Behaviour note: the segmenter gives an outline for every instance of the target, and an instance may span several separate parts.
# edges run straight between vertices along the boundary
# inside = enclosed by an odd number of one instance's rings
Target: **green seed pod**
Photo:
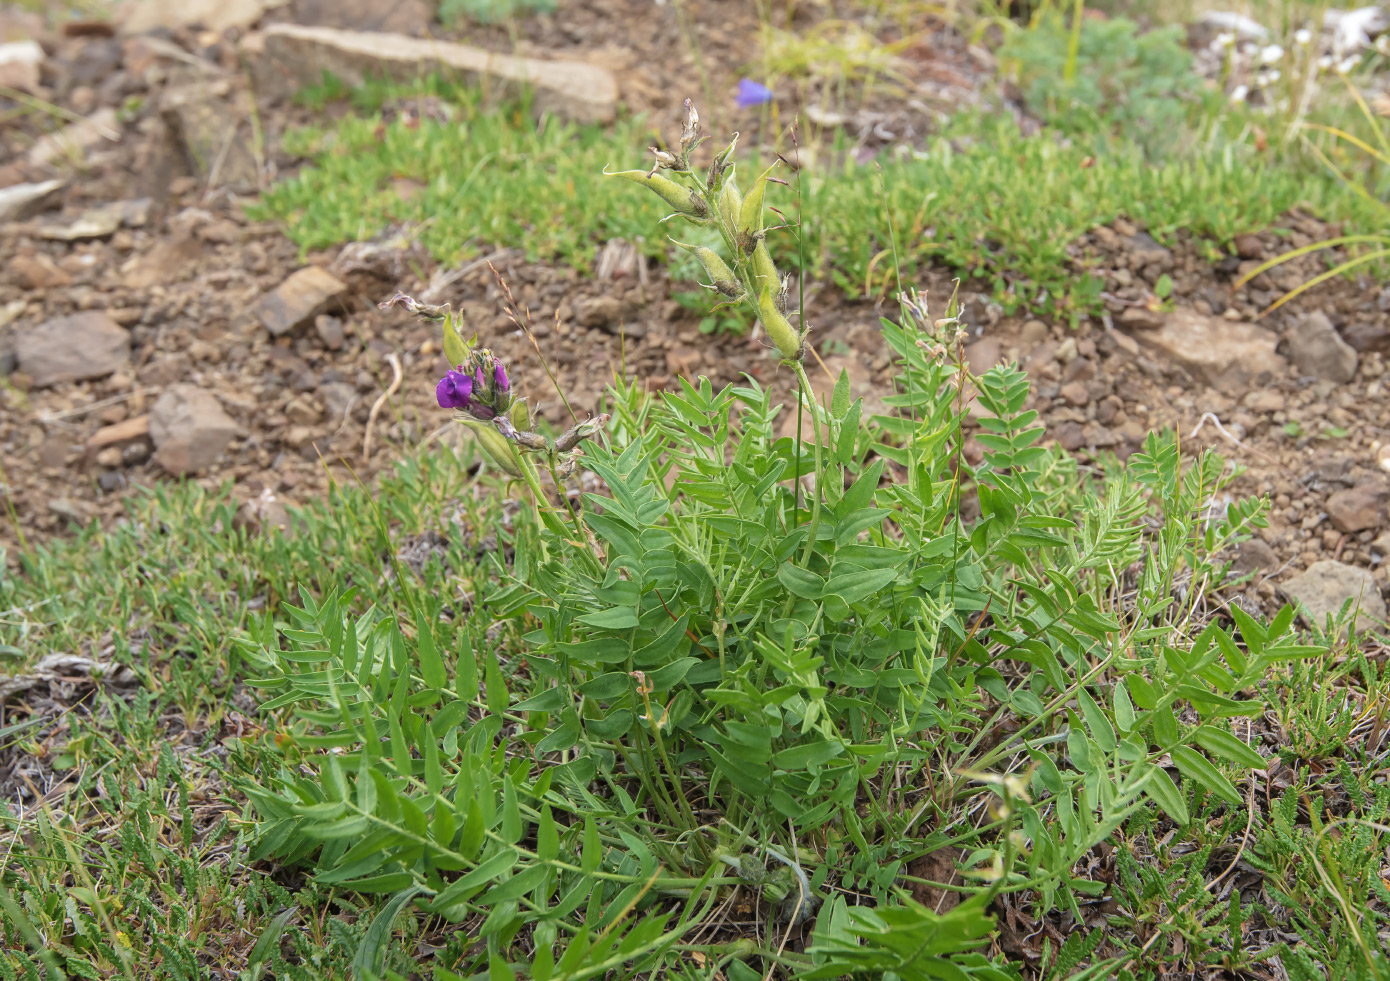
[[[743,291],[734,272],[717,252],[707,247],[695,246],[673,240],[674,244],[693,254],[701,263],[711,280],[711,285],[723,295],[733,298],[742,295]]]
[[[469,427],[485,455],[497,466],[512,477],[522,477],[521,471],[512,444],[491,425],[481,421],[462,417],[461,422]]]
[[[731,229],[737,229],[741,214],[743,198],[736,181],[734,173],[730,173],[721,190],[718,205],[721,216]]]
[[[797,332],[777,306],[771,290],[764,284],[759,302],[759,315],[764,328],[784,359],[798,361],[802,358],[803,351],[802,341]]]
[[[760,293],[766,290],[774,291],[780,288],[780,276],[764,240],[759,239],[753,251],[752,258],[752,266],[754,285],[755,289]]]
[[[764,196],[767,182],[777,163],[774,163],[758,177],[749,193],[742,201],[737,229],[740,237],[747,236],[763,230]]]
[[[608,176],[615,176],[624,178],[647,187],[659,196],[678,213],[689,217],[702,219],[707,216],[709,209],[704,200],[692,190],[660,174],[650,174],[639,170],[610,173],[604,172]]]
[[[468,360],[470,353],[470,345],[463,340],[455,323],[455,316],[451,313],[442,321],[442,344],[444,353],[450,364],[456,366],[464,364]]]

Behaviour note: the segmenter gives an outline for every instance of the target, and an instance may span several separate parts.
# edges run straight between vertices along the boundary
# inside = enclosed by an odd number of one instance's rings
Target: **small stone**
[[[293,423],[304,425],[310,425],[318,422],[321,414],[318,408],[304,399],[295,398],[290,400],[285,409],[285,416]]]
[[[1056,359],[1063,364],[1067,364],[1079,356],[1079,351],[1075,337],[1071,336],[1066,336],[1058,346],[1055,353]]]
[[[109,447],[117,447],[138,440],[148,440],[150,429],[150,417],[145,414],[102,428],[90,437],[85,446],[85,453],[90,456],[94,455]]]
[[[155,403],[150,414],[150,432],[156,448],[155,458],[162,468],[175,476],[204,470],[211,465],[236,434],[236,424],[213,395],[198,386],[181,383],[170,386]]]
[[[1263,243],[1257,235],[1249,234],[1236,237],[1234,241],[1236,252],[1240,259],[1247,260],[1259,259],[1263,255],[1264,247]]]
[[[1103,398],[1097,407],[1097,421],[1106,426],[1111,425],[1123,409],[1123,401],[1115,395],[1110,395]]]
[[[0,222],[22,221],[42,212],[57,203],[62,189],[67,183],[63,180],[57,179],[43,182],[18,184],[0,189]]]
[[[31,39],[0,44],[0,85],[13,89],[17,89],[32,95],[38,92],[41,80],[40,67],[44,60],[44,51],[41,45]]]
[[[1064,370],[1062,379],[1064,383],[1075,382],[1088,382],[1095,378],[1097,373],[1095,362],[1083,354],[1069,362]]]
[[[1279,568],[1280,563],[1276,555],[1269,545],[1257,538],[1252,538],[1239,544],[1236,548],[1236,556],[1232,565],[1233,570],[1240,574],[1261,573],[1271,572]]]
[[[275,289],[262,296],[252,309],[273,335],[278,337],[311,321],[331,307],[341,304],[347,286],[331,274],[316,266],[309,266],[295,272]]]
[[[46,439],[38,448],[36,455],[40,468],[47,470],[60,470],[66,465],[69,449],[69,445],[66,440],[59,436],[54,436]]]
[[[285,440],[286,444],[292,448],[299,449],[309,444],[313,437],[313,430],[309,426],[301,425],[295,425],[290,427],[286,433]]]
[[[620,326],[625,333],[631,333],[627,328],[625,321],[631,317],[632,308],[615,296],[604,294],[596,296],[578,298],[574,303],[575,319],[580,326],[601,329],[616,333]]]
[[[1056,427],[1055,434],[1058,444],[1068,451],[1075,451],[1081,448],[1085,441],[1084,429],[1080,423],[1070,421],[1062,423]]]
[[[1315,310],[1290,328],[1288,336],[1290,358],[1303,375],[1342,384],[1348,382],[1355,376],[1358,360],[1357,352],[1341,339],[1325,314]]]
[[[99,474],[97,480],[99,488],[105,493],[112,493],[123,487],[127,482],[124,474],[117,470],[108,469]]]
[[[67,272],[59,268],[48,255],[40,253],[31,256],[19,255],[12,258],[9,263],[10,277],[13,283],[22,289],[29,290],[48,289],[70,285],[73,279]]]
[[[1333,526],[1344,533],[1353,533],[1369,529],[1377,529],[1387,522],[1387,506],[1390,502],[1390,487],[1382,482],[1371,483],[1367,482],[1348,489],[1335,492],[1327,499],[1326,510]]]
[[[1062,386],[1059,392],[1060,396],[1069,404],[1075,407],[1085,406],[1091,399],[1086,385],[1082,382],[1074,381]]]
[[[52,319],[36,327],[17,332],[14,340],[18,366],[31,377],[34,387],[46,387],[62,382],[104,377],[125,366],[129,357],[129,333],[100,312],[88,311],[70,316]]]
[[[139,465],[148,460],[151,454],[151,445],[145,441],[138,441],[127,445],[122,452],[122,462],[127,467]]]
[[[54,133],[43,136],[30,148],[27,159],[31,166],[42,167],[63,159],[83,159],[89,149],[103,141],[115,141],[120,139],[121,131],[119,120],[114,109],[107,107]]]
[[[991,336],[986,336],[966,347],[964,352],[971,374],[980,375],[1001,362],[1003,358],[1002,346],[998,338]]]
[[[98,465],[109,469],[119,467],[122,463],[123,457],[121,449],[114,446],[110,446],[98,452],[95,457],[95,461]]]
[[[315,318],[315,330],[320,339],[329,351],[338,351],[343,347],[345,339],[345,332],[342,320],[336,317],[325,315],[320,315]]]
[[[1369,629],[1373,629],[1373,622],[1385,621],[1387,613],[1386,605],[1370,571],[1332,560],[1314,561],[1305,572],[1283,583],[1279,589],[1292,601],[1299,605],[1303,616],[1317,626],[1322,626],[1328,615],[1335,615],[1348,600],[1359,607],[1363,619],[1359,622]]]
[[[71,242],[104,238],[111,236],[120,228],[125,219],[125,205],[119,202],[88,209],[73,219],[66,221],[45,221],[38,227],[37,236],[46,240]]]
[[[1152,236],[1144,232],[1139,232],[1128,237],[1127,246],[1134,261],[1134,269],[1155,264],[1164,270],[1172,270],[1174,261],[1173,253],[1155,240]]]
[[[1248,394],[1242,403],[1253,411],[1265,413],[1281,412],[1285,410],[1287,401],[1283,394],[1269,389],[1256,389]]]
[[[1342,338],[1352,349],[1361,354],[1375,353],[1390,354],[1390,329],[1382,324],[1365,321],[1347,324],[1341,334]]]
[[[1149,309],[1146,305],[1125,307],[1119,318],[1121,326],[1142,330],[1159,329],[1164,325],[1165,319],[1163,313]]]
[[[90,520],[90,516],[84,507],[79,503],[67,498],[58,498],[48,501],[48,510],[55,515],[78,525],[84,525]]]
[[[1036,319],[1030,319],[1024,323],[1020,331],[1020,346],[1026,350],[1030,350],[1045,340],[1049,334],[1049,330],[1046,324]]]

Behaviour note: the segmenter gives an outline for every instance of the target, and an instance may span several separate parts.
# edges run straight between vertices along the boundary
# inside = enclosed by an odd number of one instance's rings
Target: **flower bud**
[[[449,362],[456,365],[464,363],[468,359],[470,352],[470,345],[463,340],[454,321],[454,316],[450,314],[444,318],[442,328],[442,344],[445,355]]]
[[[795,329],[778,308],[772,291],[767,285],[763,285],[759,303],[759,315],[764,328],[784,359],[799,361],[803,354],[802,340]]]
[[[687,151],[693,147],[698,139],[700,121],[698,112],[691,99],[687,98],[684,102],[684,107],[686,115],[683,125],[681,137],[681,146]]]
[[[734,272],[717,252],[707,247],[689,245],[672,239],[674,244],[693,254],[701,263],[711,280],[711,286],[726,297],[736,298],[742,295],[743,291]]]
[[[677,212],[690,218],[703,219],[708,213],[708,207],[702,198],[695,192],[660,174],[651,174],[638,170],[611,173],[605,172],[606,176],[618,176],[646,186],[664,200]]]
[[[727,171],[731,170],[732,166],[730,162],[736,146],[739,134],[735,133],[729,144],[726,148],[715,155],[711,163],[708,174],[707,186],[711,188],[716,187]]]

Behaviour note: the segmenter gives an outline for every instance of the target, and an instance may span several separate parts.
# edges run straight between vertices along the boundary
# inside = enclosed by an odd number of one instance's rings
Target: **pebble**
[[[118,447],[110,446],[98,452],[95,457],[95,462],[100,466],[107,468],[114,468],[118,467],[122,464],[123,458],[122,451]]]
[[[1306,572],[1281,584],[1281,591],[1291,600],[1300,605],[1302,615],[1320,628],[1329,614],[1335,615],[1348,600],[1358,604],[1366,626],[1371,627],[1370,621],[1385,621],[1387,613],[1386,605],[1370,571],[1332,560],[1312,561]]]
[[[71,275],[58,267],[50,257],[43,253],[31,256],[19,255],[12,258],[9,263],[10,279],[16,286],[26,290],[48,289],[70,285],[72,281]]]
[[[1327,316],[1320,311],[1315,311],[1303,317],[1289,328],[1288,337],[1290,358],[1301,374],[1341,384],[1351,381],[1356,372],[1358,356],[1355,350],[1340,337]]]
[[[32,380],[33,386],[41,388],[64,382],[104,377],[127,365],[129,359],[130,334],[103,313],[91,311],[50,320],[36,327],[16,332],[15,348],[18,365]]]
[[[1326,503],[1326,509],[1330,520],[1338,530],[1348,533],[1377,529],[1385,524],[1387,519],[1387,506],[1390,502],[1390,487],[1383,482],[1371,483],[1367,482],[1348,489],[1338,491],[1330,495]]]
[[[308,266],[294,273],[273,290],[263,295],[253,307],[253,311],[274,337],[279,337],[309,322],[332,307],[341,304],[347,290],[346,285],[326,271],[316,266]]]
[[[213,395],[195,384],[179,383],[170,386],[156,402],[151,410],[149,424],[156,451],[156,460],[169,474],[180,475],[201,471],[211,465],[236,434],[236,424]]]

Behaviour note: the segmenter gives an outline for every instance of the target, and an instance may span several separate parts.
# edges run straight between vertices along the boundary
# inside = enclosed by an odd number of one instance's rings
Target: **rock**
[[[105,468],[112,469],[119,467],[122,463],[122,450],[114,446],[101,450],[96,454],[94,459],[97,464]]]
[[[615,296],[606,293],[595,296],[577,298],[574,302],[574,313],[576,322],[581,326],[606,330],[616,334],[621,326],[624,334],[633,335],[627,324],[634,312],[632,306]]]
[[[1121,326],[1138,329],[1159,329],[1164,325],[1165,319],[1162,313],[1141,305],[1126,307],[1121,313],[1119,319]]]
[[[1031,319],[1024,323],[1020,331],[1020,346],[1025,350],[1031,350],[1046,339],[1049,333],[1047,325],[1038,319]]]
[[[1239,259],[1248,260],[1258,259],[1263,255],[1264,247],[1262,240],[1256,235],[1249,234],[1236,237],[1234,244]]]
[[[1291,327],[1288,334],[1290,358],[1303,375],[1342,384],[1350,381],[1355,376],[1358,360],[1357,352],[1340,337],[1325,314],[1320,311],[1315,311],[1305,316]]]
[[[238,509],[232,520],[232,528],[252,536],[273,528],[278,529],[288,537],[293,537],[294,529],[291,517],[287,509],[270,490],[266,489],[256,498],[245,502]]]
[[[84,159],[88,150],[103,141],[118,141],[122,134],[115,109],[106,107],[79,121],[70,124],[57,132],[43,136],[30,148],[27,159],[31,166],[42,167],[66,158],[80,160]]]
[[[141,34],[161,28],[199,26],[218,33],[230,28],[246,28],[252,26],[269,10],[283,5],[287,0],[141,0],[127,5],[120,23],[120,31],[127,34]]]
[[[379,0],[291,0],[289,13],[292,20],[300,24],[360,31],[376,31],[415,35],[423,32],[433,18],[433,5],[422,0],[394,0],[384,3]]]
[[[69,77],[72,84],[81,87],[93,86],[122,66],[123,52],[120,42],[110,37],[92,39],[79,49],[69,65]]]
[[[110,237],[124,223],[126,212],[124,203],[117,202],[86,210],[75,219],[67,222],[56,221],[43,223],[36,233],[43,239],[69,242]]]
[[[340,305],[347,288],[340,280],[317,266],[309,266],[295,272],[278,287],[262,296],[252,310],[272,334],[278,337],[309,322],[332,307]]]
[[[1279,336],[1263,328],[1218,317],[1201,315],[1190,309],[1181,308],[1170,313],[1160,330],[1138,332],[1135,337],[1140,344],[1174,361],[1203,381],[1234,398],[1239,398],[1256,385],[1267,385],[1276,378],[1282,377],[1286,369],[1285,361],[1275,351]]]
[[[34,387],[45,387],[62,382],[104,377],[128,364],[130,342],[128,332],[100,312],[88,311],[69,316],[52,319],[36,327],[17,332],[15,346],[19,367],[32,378]]]
[[[1069,404],[1076,407],[1085,406],[1090,400],[1089,390],[1083,382],[1074,381],[1062,386],[1059,392],[1060,396]]]
[[[996,365],[1003,359],[1002,346],[998,338],[991,336],[986,336],[966,347],[964,353],[971,372],[976,375],[980,375]]]
[[[56,203],[66,182],[62,180],[56,179],[48,181],[32,183],[22,183],[0,189],[0,222],[13,221],[22,221],[51,207]]]
[[[1341,333],[1342,339],[1355,351],[1361,354],[1373,353],[1390,354],[1390,328],[1378,323],[1363,321],[1347,325]]]
[[[1127,239],[1126,245],[1134,260],[1134,269],[1155,264],[1164,270],[1171,270],[1173,266],[1173,253],[1145,232],[1138,232]]]
[[[14,284],[25,290],[45,289],[69,285],[72,281],[70,275],[58,267],[49,256],[41,253],[31,256],[20,255],[12,258],[9,263],[10,277]]]
[[[43,47],[31,39],[0,44],[0,85],[25,92],[31,95],[37,94],[40,87],[40,67],[44,60]]]
[[[201,241],[187,233],[176,234],[171,237],[161,239],[149,252],[129,258],[120,268],[126,286],[135,289],[145,289],[157,285],[169,285],[187,278],[193,272],[203,255],[204,247]]]
[[[1386,532],[1370,543],[1370,551],[1373,561],[1382,562],[1390,560],[1390,532]]]
[[[331,351],[337,351],[342,348],[345,340],[345,334],[343,322],[338,318],[326,315],[320,315],[315,318],[315,328],[316,332],[326,348]]]
[[[1321,627],[1329,614],[1335,615],[1348,600],[1359,606],[1361,617],[1358,623],[1367,629],[1373,627],[1368,621],[1384,621],[1387,614],[1386,605],[1370,571],[1331,560],[1314,562],[1306,572],[1283,583],[1280,588],[1286,597],[1300,606],[1302,615],[1314,625]]]
[[[236,424],[213,395],[196,385],[180,383],[169,387],[151,409],[149,425],[156,452],[155,459],[163,469],[175,476],[201,471],[209,467],[236,434]]]
[[[292,423],[306,425],[317,423],[321,416],[320,410],[308,400],[293,397],[287,405],[284,411],[287,419]]]
[[[1390,502],[1390,487],[1383,482],[1366,482],[1347,489],[1338,491],[1329,496],[1325,507],[1329,518],[1335,528],[1345,533],[1353,533],[1369,529],[1377,529],[1387,522],[1387,506]]]
[[[1271,413],[1284,411],[1287,404],[1285,396],[1279,392],[1267,389],[1256,389],[1248,394],[1242,403],[1254,412]]]
[[[1069,421],[1061,422],[1054,430],[1056,440],[1061,447],[1069,452],[1073,452],[1080,449],[1085,444],[1085,435],[1083,426],[1079,422]]]
[[[1242,575],[1254,573],[1269,573],[1279,568],[1281,563],[1269,545],[1257,538],[1252,538],[1237,545],[1235,558],[1232,564],[1232,570]]]
[[[147,441],[150,436],[150,418],[147,414],[131,418],[115,424],[106,426],[99,430],[88,439],[84,448],[84,456],[98,458],[110,448],[121,452],[134,443]]]
[[[325,27],[273,24],[258,35],[245,37],[241,47],[252,71],[258,98],[288,97],[303,86],[320,83],[326,71],[350,85],[361,84],[366,77],[384,74],[405,82],[432,73],[445,74],[464,86],[485,83],[498,98],[520,94],[523,85],[532,89],[532,106],[537,113],[549,112],[578,122],[609,123],[615,118],[619,92],[615,75],[603,67],[579,61],[543,60],[488,52],[478,48],[436,40],[412,39],[397,34],[348,31]]]
[[[185,84],[168,86],[160,100],[161,116],[181,150],[191,171],[211,187],[226,187],[244,194],[258,190],[261,182],[261,170],[254,147],[254,135],[245,98],[219,98],[205,76],[199,75]]]

